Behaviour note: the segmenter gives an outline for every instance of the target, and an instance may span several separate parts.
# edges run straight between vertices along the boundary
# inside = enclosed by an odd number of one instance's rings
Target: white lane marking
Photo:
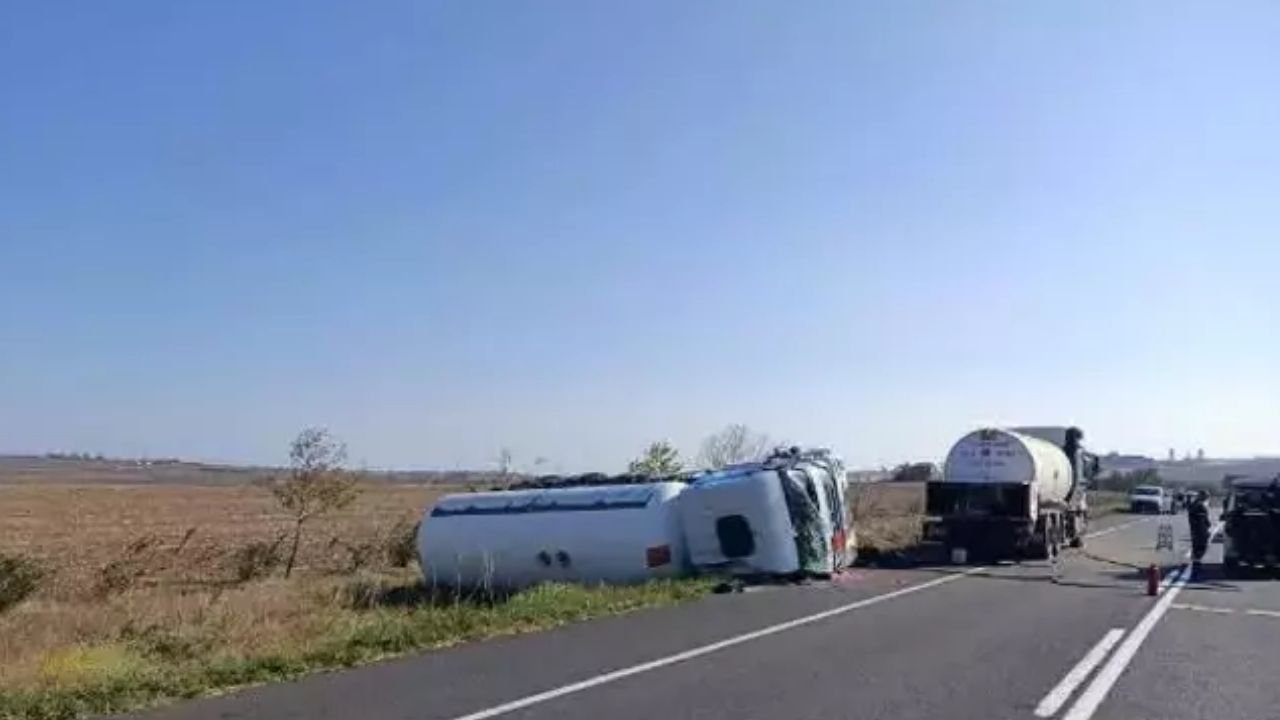
[[[1210,606],[1188,603],[1174,603],[1169,607],[1173,609],[1223,615],[1229,615],[1238,613],[1249,616],[1275,618],[1280,618],[1280,611],[1274,610],[1247,608],[1239,609],[1215,606]]]
[[[1106,633],[1042,700],[1035,710],[1035,715],[1042,718],[1052,717],[1062,707],[1075,691],[1089,676],[1092,671],[1105,659],[1107,655],[1123,636],[1125,631],[1120,628],[1113,628]]]
[[[1149,521],[1149,518],[1143,518],[1145,519],[1133,520],[1099,531],[1087,534],[1084,537],[1088,539],[1104,536],[1111,533],[1116,532],[1136,524]]]
[[[1222,614],[1232,614],[1236,611],[1230,608],[1218,607],[1184,603],[1172,603],[1171,609],[1187,610],[1207,613]],[[1255,611],[1245,611],[1251,614]]]
[[[1161,618],[1166,614],[1176,597],[1191,579],[1192,565],[1187,563],[1179,571],[1171,584],[1151,609],[1139,622],[1067,713],[1062,720],[1089,720],[1096,711]],[[1209,541],[1221,530],[1222,522],[1210,528]]]
[[[1190,566],[1185,566],[1171,587],[1139,622],[1067,713],[1062,720],[1089,720],[1101,704],[1110,690],[1133,659],[1140,647],[1157,623],[1168,610],[1174,599],[1185,585],[1190,575]]]
[[[709,654],[731,647],[800,627],[842,614],[951,582],[982,571],[985,567],[975,567],[960,573],[952,574],[883,594],[860,600],[825,611],[766,627],[761,629],[658,659],[600,675],[465,715],[456,717],[451,720],[485,720],[564,696]]]

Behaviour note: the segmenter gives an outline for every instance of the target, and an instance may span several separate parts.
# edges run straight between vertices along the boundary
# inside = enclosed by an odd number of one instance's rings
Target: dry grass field
[[[707,592],[709,582],[663,583],[633,588],[584,588],[550,586],[500,601],[437,597],[421,587],[412,544],[415,523],[435,497],[466,486],[365,482],[355,503],[307,525],[296,574],[288,580],[281,577],[279,549],[291,523],[270,492],[241,473],[235,482],[176,484],[154,481],[119,483],[119,472],[94,473],[88,482],[34,482],[28,473],[18,482],[0,482],[0,556],[31,558],[44,573],[30,598],[0,613],[0,717],[57,718],[126,710],[167,698],[195,696],[219,687],[287,678],[318,668],[350,665],[405,651],[504,633],[530,630],[597,615],[674,602]],[[854,485],[851,496],[861,547],[886,552],[918,543],[924,500],[922,484]]]
[[[875,483],[860,485],[851,485],[850,496],[860,549],[883,552],[904,549],[915,545],[920,541],[925,504],[924,483]]]
[[[422,586],[412,543],[416,522],[434,497],[460,487],[366,482],[354,504],[307,524],[294,577],[282,578],[283,539],[291,524],[267,489],[253,484],[200,485],[0,482],[0,557],[33,561],[40,572],[34,593],[18,604],[5,603],[15,576],[0,561],[0,718],[67,718],[128,710],[168,698],[192,697],[222,687],[289,678],[320,668],[352,665],[398,653],[506,633],[528,631],[595,616],[678,601],[707,592],[709,583],[694,581],[611,588],[547,586],[509,598],[443,596]]]
[[[224,486],[134,485],[21,485],[0,485],[0,550],[38,559],[54,573],[45,592],[61,599],[89,594],[104,580],[103,571],[112,566],[137,574],[137,584],[218,582],[235,579],[238,554],[247,548],[275,542],[289,528],[289,520],[266,489],[252,485]],[[362,564],[360,554],[370,552],[370,546],[409,532],[433,498],[458,488],[375,484],[366,487],[353,505],[308,525],[299,558],[304,570],[326,572],[349,570]]]

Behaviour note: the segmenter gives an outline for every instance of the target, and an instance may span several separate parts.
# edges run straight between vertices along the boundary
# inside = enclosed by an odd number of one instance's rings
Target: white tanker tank
[[[1032,488],[1031,496],[1039,502],[1065,506],[1071,497],[1076,483],[1069,460],[1062,449],[1046,441],[1010,430],[984,429],[967,434],[953,446],[947,457],[944,468],[943,481],[949,483],[966,483],[1028,485]]]
[[[1088,516],[1080,447],[1081,433],[1073,428],[1035,428],[1024,431],[986,428],[965,435],[950,449],[941,481],[928,483],[926,537],[990,557],[1051,557],[1064,545],[1080,546]]]
[[[687,561],[676,501],[687,485],[681,482],[652,483],[451,494],[440,498],[422,520],[418,538],[418,552],[425,579],[429,584],[465,588],[517,588],[550,581],[628,583],[679,575],[687,571]]]

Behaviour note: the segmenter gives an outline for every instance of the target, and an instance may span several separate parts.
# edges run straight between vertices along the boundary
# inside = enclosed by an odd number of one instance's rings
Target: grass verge
[[[1089,510],[1090,516],[1095,519],[1109,515],[1126,511],[1128,507],[1128,496],[1124,493],[1108,491],[1092,491],[1088,494]]]
[[[704,580],[663,581],[633,586],[544,585],[506,598],[471,599],[433,594],[405,578],[370,577],[354,580],[266,581],[208,596],[206,589],[182,598],[136,595],[120,598],[117,606],[98,610],[100,620],[81,618],[77,642],[51,647],[0,677],[0,718],[61,719],[122,712],[173,699],[192,698],[224,688],[289,679],[322,669],[349,667],[398,654],[498,636],[546,629],[567,623],[689,600],[707,594],[713,584]],[[60,608],[38,606],[27,611],[27,620],[54,620]]]

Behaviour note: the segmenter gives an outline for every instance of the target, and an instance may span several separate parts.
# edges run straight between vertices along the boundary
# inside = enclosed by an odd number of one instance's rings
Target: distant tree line
[[[144,464],[158,465],[163,464],[182,464],[182,460],[178,458],[132,458],[110,457],[100,452],[96,453],[84,452],[48,452],[43,455],[44,459],[86,462],[107,462],[133,464],[139,465]]]
[[[1096,478],[1094,482],[1094,489],[1102,491],[1122,492],[1126,493],[1130,492],[1136,487],[1146,485],[1160,486],[1164,484],[1160,474],[1155,469],[1143,469],[1126,472],[1113,472]]]

